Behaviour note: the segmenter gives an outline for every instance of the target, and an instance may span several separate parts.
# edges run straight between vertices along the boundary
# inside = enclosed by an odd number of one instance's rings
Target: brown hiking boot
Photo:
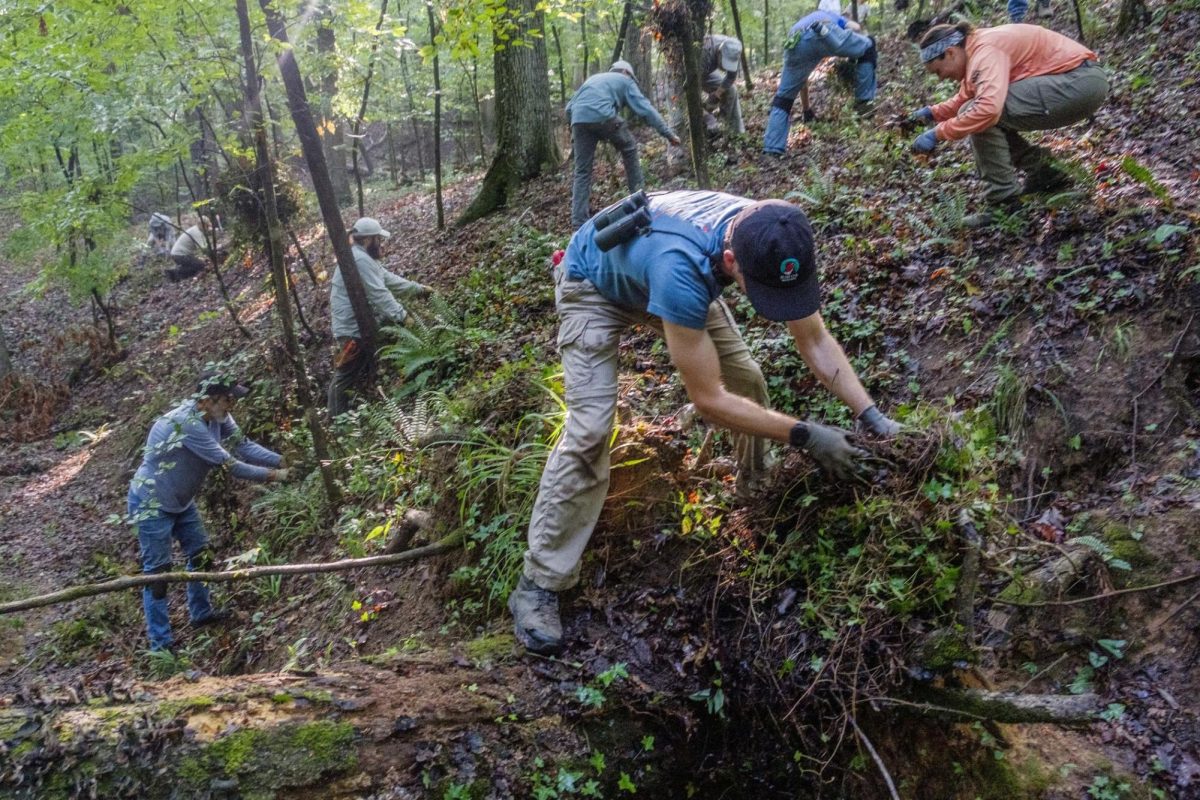
[[[562,627],[557,593],[540,587],[523,575],[517,586],[509,595],[507,605],[514,618],[514,636],[529,651],[544,655],[557,654],[562,648]]]

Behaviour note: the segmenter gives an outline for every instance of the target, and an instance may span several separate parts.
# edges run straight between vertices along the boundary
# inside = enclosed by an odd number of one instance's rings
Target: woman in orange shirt
[[[933,26],[921,39],[920,54],[926,70],[945,80],[960,81],[960,91],[950,100],[920,109],[909,116],[913,122],[938,123],[917,137],[911,148],[917,153],[931,153],[940,141],[971,140],[979,175],[987,185],[986,200],[993,209],[965,220],[972,228],[991,223],[995,207],[1013,210],[1021,194],[1059,190],[1071,183],[1068,175],[1054,166],[1049,150],[1029,144],[1019,132],[1061,128],[1091,116],[1107,98],[1109,83],[1095,53],[1065,36],[1039,26],[1019,24],[977,29],[965,22]],[[1017,183],[1016,168],[1026,173],[1024,186]]]

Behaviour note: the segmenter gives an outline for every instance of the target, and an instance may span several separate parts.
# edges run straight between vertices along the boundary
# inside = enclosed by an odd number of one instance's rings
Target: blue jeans
[[[187,556],[187,570],[196,570],[194,559],[206,547],[208,539],[195,504],[178,513],[171,513],[143,506],[144,502],[131,491],[128,496],[128,512],[137,525],[142,565],[144,574],[170,571],[172,538],[179,541],[181,549]],[[168,614],[167,585],[143,588],[143,604],[151,650],[167,649],[174,643]],[[207,585],[199,582],[189,582],[186,589],[190,619],[194,624],[203,620],[213,612]]]
[[[859,59],[871,50],[872,42],[867,36],[830,24],[827,36],[821,37],[815,29],[806,30],[797,43],[785,51],[783,68],[778,89],[770,109],[764,141],[764,151],[781,154],[786,150],[789,119],[791,106],[799,92],[806,84],[809,75],[824,58],[836,56]],[[874,62],[863,59],[856,65],[855,98],[861,101],[874,100],[876,93],[876,72]]]
[[[1010,19],[1010,23],[1021,23],[1027,14],[1029,4],[1028,0],[1008,0],[1007,8]]]

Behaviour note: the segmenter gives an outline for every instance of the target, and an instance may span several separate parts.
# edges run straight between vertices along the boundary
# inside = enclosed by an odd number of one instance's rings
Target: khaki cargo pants
[[[662,335],[662,320],[649,314],[620,308],[602,296],[590,281],[569,279],[562,264],[555,268],[556,304],[560,320],[558,343],[564,370],[565,397],[568,412],[562,435],[547,461],[532,514],[524,563],[524,575],[546,590],[562,591],[578,583],[581,558],[599,517],[609,486],[611,432],[618,398],[618,348],[622,333],[635,323],[651,326]],[[724,386],[764,406],[769,402],[766,383],[723,300],[710,304],[706,328],[718,350]],[[735,439],[740,481],[765,468],[770,446],[769,441],[740,435]]]
[[[1002,115],[996,126],[970,136],[978,171],[986,186],[986,199],[992,203],[998,203],[1020,194],[1021,187],[1016,178],[1016,168],[1028,172],[1042,165],[1049,154],[1045,149],[1030,145],[1018,132],[1055,129],[1081,121],[1094,113],[1103,103],[1109,91],[1109,83],[1103,69],[1093,61],[1088,61],[1066,73],[1032,77],[1010,84]],[[972,105],[974,101],[964,104],[959,113],[963,115]]]

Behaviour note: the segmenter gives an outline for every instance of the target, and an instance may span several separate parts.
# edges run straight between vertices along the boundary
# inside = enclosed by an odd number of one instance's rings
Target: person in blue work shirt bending
[[[817,120],[810,102],[807,82],[809,76],[824,58],[838,56],[857,60],[855,75],[856,112],[866,113],[871,110],[876,94],[876,69],[877,53],[874,40],[862,34],[858,24],[830,11],[817,10],[800,19],[791,29],[789,37],[785,43],[783,68],[778,88],[771,105],[764,140],[764,152],[773,155],[781,155],[786,151],[790,113],[798,92],[801,96],[803,121],[808,122]]]
[[[739,490],[762,477],[769,464],[771,441],[805,450],[825,471],[840,477],[850,476],[863,453],[850,442],[846,432],[770,410],[766,383],[720,294],[727,285],[738,285],[758,313],[770,320],[785,323],[804,361],[823,385],[850,407],[863,427],[882,437],[894,435],[901,427],[879,411],[822,319],[813,234],[807,217],[794,204],[773,200],[759,202],[713,191],[674,191],[649,196],[640,193],[623,201],[619,219],[610,221],[610,209],[597,215],[575,233],[554,272],[556,305],[560,323],[557,341],[562,360],[567,413],[564,429],[544,468],[529,527],[522,577],[508,600],[517,639],[530,651],[553,654],[563,646],[558,594],[578,583],[581,558],[599,517],[609,484],[611,430],[618,397],[618,360],[620,337],[629,326],[644,324],[664,335],[669,356],[699,414],[712,424],[734,431]]]
[[[213,554],[194,500],[206,475],[214,468],[228,466],[233,477],[256,482],[287,480],[288,472],[278,454],[244,437],[230,413],[238,401],[250,390],[216,371],[206,371],[200,378],[195,396],[158,418],[149,431],[141,464],[130,484],[128,499],[129,519],[137,528],[144,574],[171,572],[172,539],[179,541],[189,571],[210,569]],[[143,603],[151,651],[168,650],[174,645],[167,604],[167,583],[143,587]],[[226,610],[213,608],[206,583],[188,582],[187,587],[188,610],[192,627],[222,622],[230,616]],[[232,454],[222,445],[231,445]]]
[[[634,78],[632,66],[627,61],[619,60],[614,62],[609,72],[596,74],[587,79],[573,95],[566,108],[571,126],[575,166],[572,193],[572,228],[579,228],[590,217],[590,200],[595,149],[600,141],[607,141],[621,153],[629,191],[634,192],[642,188],[643,178],[636,141],[619,112],[626,107],[630,108],[673,145],[680,145],[680,140],[640,91]]]

